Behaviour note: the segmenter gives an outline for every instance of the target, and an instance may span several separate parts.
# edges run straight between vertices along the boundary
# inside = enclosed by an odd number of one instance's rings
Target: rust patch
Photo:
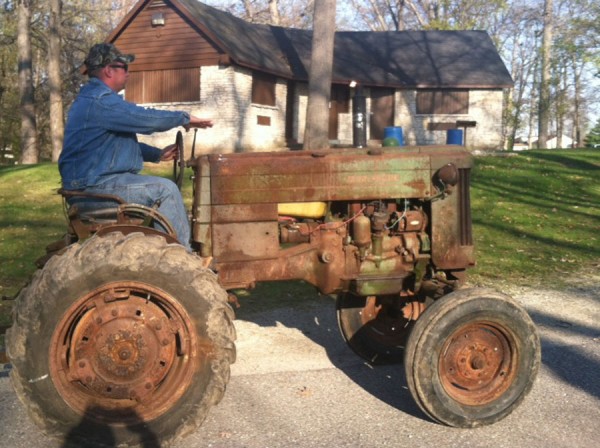
[[[175,404],[192,382],[193,374],[210,354],[213,348],[197,338],[193,323],[178,301],[163,291],[138,282],[116,282],[98,288],[73,303],[57,326],[51,338],[49,364],[50,376],[61,396],[70,407],[82,415],[91,408],[99,409],[96,419],[125,422],[131,414],[144,421],[155,419]]]
[[[508,332],[496,324],[485,322],[474,322],[461,327],[452,334],[445,342],[440,355],[439,374],[443,387],[450,397],[462,404],[472,406],[484,405],[495,400],[506,392],[516,378],[517,367],[517,353],[513,351],[514,344]]]

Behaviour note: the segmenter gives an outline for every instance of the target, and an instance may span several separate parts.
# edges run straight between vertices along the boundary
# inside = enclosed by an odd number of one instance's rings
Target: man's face
[[[119,91],[125,88],[129,76],[128,71],[128,65],[124,63],[115,61],[104,68],[109,71],[108,74],[111,79],[111,85],[115,91]]]

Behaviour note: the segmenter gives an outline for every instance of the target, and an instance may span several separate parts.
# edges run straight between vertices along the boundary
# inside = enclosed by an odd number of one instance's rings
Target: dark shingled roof
[[[403,88],[427,87],[464,88],[497,88],[512,87],[513,81],[488,34],[484,31],[391,31],[387,32],[337,32],[335,36],[333,82],[344,83],[354,80],[364,85]],[[297,80],[308,80],[312,35],[312,31],[249,23],[230,14],[194,0],[172,0],[175,6],[179,5],[188,10],[190,18],[237,64]]]

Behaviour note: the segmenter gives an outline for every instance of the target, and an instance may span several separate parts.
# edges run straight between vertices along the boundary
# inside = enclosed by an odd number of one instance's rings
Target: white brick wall
[[[287,86],[285,80],[278,80],[276,87],[276,103],[274,107],[252,104],[251,99],[252,77],[251,71],[231,66],[227,67],[213,66],[201,68],[201,103],[173,103],[147,106],[175,110],[184,110],[194,115],[212,120],[214,124],[212,128],[198,130],[196,146],[197,153],[218,153],[266,151],[285,146],[285,113]],[[141,141],[161,147],[174,142],[176,130],[149,136],[139,136]],[[185,135],[186,147],[191,147],[193,136],[193,130]],[[257,123],[259,116],[270,118],[270,125],[261,125]]]
[[[488,149],[500,149],[502,142],[502,120],[503,92],[499,90],[470,90],[469,95],[469,113],[462,115],[416,115],[416,90],[395,92],[395,125],[402,127],[406,145],[419,145],[446,144],[447,131],[428,131],[428,123],[454,123],[458,120],[477,121],[476,128],[467,128],[466,144],[469,148]]]
[[[175,103],[148,106],[179,110],[185,110],[195,115],[213,120],[214,128],[198,131],[196,147],[198,153],[253,152],[279,150],[285,147],[285,124],[287,85],[285,80],[279,79],[276,85],[276,103],[275,107],[251,104],[252,71],[234,66],[223,67],[201,67],[201,99],[199,103]],[[464,115],[416,115],[416,90],[398,90],[395,94],[394,126],[402,127],[405,145],[420,145],[445,144],[447,131],[430,131],[426,129],[430,122],[441,123],[454,123],[458,120],[477,121],[476,127],[467,129],[466,143],[468,147],[482,149],[499,149],[502,141],[502,123],[503,91],[471,90],[469,94],[469,113]],[[303,140],[306,116],[307,94],[307,83],[298,83],[295,87],[293,137],[300,144]],[[352,145],[352,103],[349,113],[339,114],[338,144]],[[174,142],[176,130],[147,137],[140,136],[140,140],[160,147]],[[190,149],[194,132],[185,133],[186,147]],[[269,125],[258,125],[258,116],[271,121]],[[365,89],[368,112],[370,108],[369,90]],[[367,119],[367,138],[369,135],[369,119]]]

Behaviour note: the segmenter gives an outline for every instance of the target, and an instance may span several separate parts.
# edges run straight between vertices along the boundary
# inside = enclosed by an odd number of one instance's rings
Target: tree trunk
[[[18,54],[18,64],[21,120],[21,152],[20,163],[25,164],[30,164],[37,163],[39,157],[36,138],[37,130],[35,114],[34,92],[32,76],[32,59],[30,35],[30,19],[31,17],[30,0],[18,0],[18,34],[17,38]]]
[[[547,148],[548,133],[550,114],[550,60],[552,44],[553,28],[553,0],[545,0],[543,16],[543,33],[541,51],[541,76],[539,102],[538,117],[538,148]]]
[[[270,24],[275,25],[279,25],[281,24],[281,20],[278,7],[278,0],[269,0],[268,5],[269,3],[269,6]]]
[[[52,161],[58,161],[62,148],[64,132],[63,111],[60,66],[61,32],[60,26],[61,20],[62,0],[50,0],[49,46],[48,59],[48,66],[50,105],[50,123],[52,150]]]
[[[304,136],[303,149],[321,149],[329,147],[329,105],[330,101],[334,43],[336,0],[315,0],[311,60],[309,79],[309,88],[305,131]]]
[[[581,96],[581,70],[578,66],[577,61],[574,55],[571,55],[572,59],[573,75],[574,99],[574,112],[573,125],[574,127],[573,148],[584,146],[582,141],[584,133],[582,128],[581,111],[581,105],[582,101]],[[582,63],[581,67],[583,67]]]

